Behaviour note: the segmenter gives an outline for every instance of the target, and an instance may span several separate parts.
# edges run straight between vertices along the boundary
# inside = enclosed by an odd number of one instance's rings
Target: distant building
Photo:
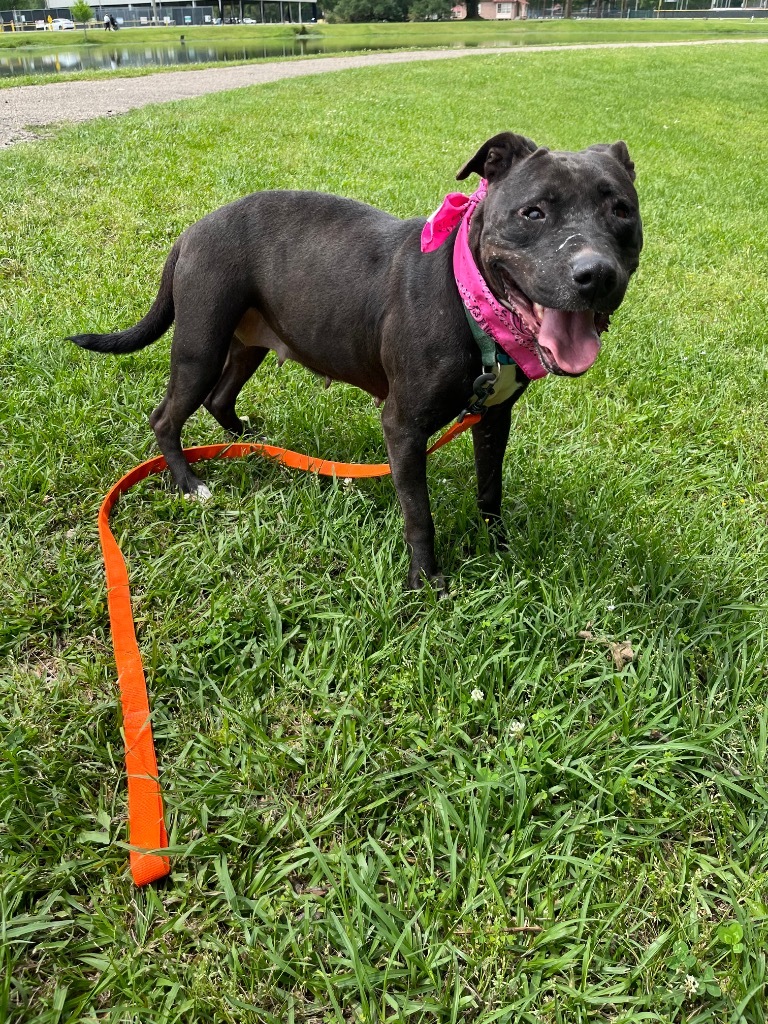
[[[529,0],[509,0],[509,2],[492,2],[492,0],[481,0],[478,5],[478,12],[480,17],[485,20],[522,20],[527,18],[528,12]],[[458,4],[452,8],[453,17],[458,20],[464,19],[466,15],[466,8],[464,4]]]
[[[482,18],[488,20],[515,20],[527,18],[528,0],[511,0],[511,2],[489,2],[479,2],[479,13]]]

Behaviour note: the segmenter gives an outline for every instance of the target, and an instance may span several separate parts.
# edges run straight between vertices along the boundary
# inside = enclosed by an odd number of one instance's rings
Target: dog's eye
[[[523,217],[530,220],[541,220],[545,219],[545,213],[541,208],[533,206],[535,207],[528,207],[524,208],[519,212]]]
[[[623,203],[616,203],[613,208],[613,213],[618,219],[625,220],[629,219],[632,215],[632,211],[630,207]]]

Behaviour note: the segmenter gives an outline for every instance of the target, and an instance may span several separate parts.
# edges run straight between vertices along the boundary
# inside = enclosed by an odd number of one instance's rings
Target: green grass
[[[768,681],[765,280],[768,272],[764,52],[762,47],[496,57],[353,72],[226,94],[64,129],[53,139],[0,153],[6,207],[0,249],[2,579],[0,861],[2,989],[13,1024],[332,1021],[763,1024],[765,1009],[768,873],[765,688]],[[562,149],[624,137],[637,164],[647,239],[643,262],[593,371],[578,381],[550,379],[533,386],[516,410],[505,470],[509,553],[494,551],[475,515],[471,447],[466,437],[432,458],[429,475],[448,601],[403,592],[406,558],[395,494],[388,481],[346,486],[280,470],[255,459],[203,468],[215,498],[204,507],[178,500],[165,478],[143,483],[119,504],[113,520],[128,560],[150,690],[174,867],[168,883],[137,892],[127,874],[123,752],[95,516],[101,496],[121,473],[156,451],[146,417],[165,389],[168,341],[121,360],[85,354],[62,340],[65,334],[130,324],[146,311],[172,239],[196,217],[254,188],[308,187],[355,196],[405,216],[430,212],[483,138],[506,127]],[[385,454],[376,412],[366,396],[271,361],[249,386],[244,406],[272,442],[328,457],[379,461]],[[184,435],[187,444],[223,439],[212,419],[198,413]],[[616,672],[609,644],[630,640],[635,661]]]
[[[768,37],[768,21],[759,18],[754,21],[714,19],[710,21],[644,20],[605,20],[442,23],[418,24],[323,25],[308,27],[315,41],[319,37],[332,55],[368,49],[378,50],[430,47],[500,45],[550,45],[631,41],[642,42],[708,39],[755,39]],[[152,28],[122,29],[117,37],[90,29],[86,40],[80,31],[55,35],[51,33],[0,34],[0,52],[5,48],[37,54],[62,50],[86,50],[98,46],[121,49],[151,44],[176,43],[181,33],[189,44],[222,43],[249,45],[279,44],[294,37],[294,29],[288,26],[176,26],[172,28]],[[187,70],[232,64],[222,61],[179,64],[147,69],[131,68],[20,75],[0,79],[0,88],[42,83],[136,76],[172,70]],[[244,55],[242,63],[252,62]]]

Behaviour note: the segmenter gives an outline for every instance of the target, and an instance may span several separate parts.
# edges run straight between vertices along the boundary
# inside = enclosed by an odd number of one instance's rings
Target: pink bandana
[[[488,182],[483,178],[478,189],[470,196],[459,193],[448,194],[439,209],[428,218],[421,235],[421,252],[432,252],[444,243],[458,226],[453,258],[454,275],[461,298],[471,316],[478,324],[514,361],[530,380],[543,378],[548,372],[539,360],[535,347],[536,333],[518,311],[510,311],[496,299],[477,267],[469,246],[469,228],[474,210],[487,194]]]

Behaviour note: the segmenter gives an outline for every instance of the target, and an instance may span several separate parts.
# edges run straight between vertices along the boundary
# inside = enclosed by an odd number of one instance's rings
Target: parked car
[[[46,22],[42,19],[37,19],[34,23],[35,30],[45,30],[46,26]]]
[[[71,19],[58,18],[52,20],[51,27],[52,30],[75,30],[75,24]]]

